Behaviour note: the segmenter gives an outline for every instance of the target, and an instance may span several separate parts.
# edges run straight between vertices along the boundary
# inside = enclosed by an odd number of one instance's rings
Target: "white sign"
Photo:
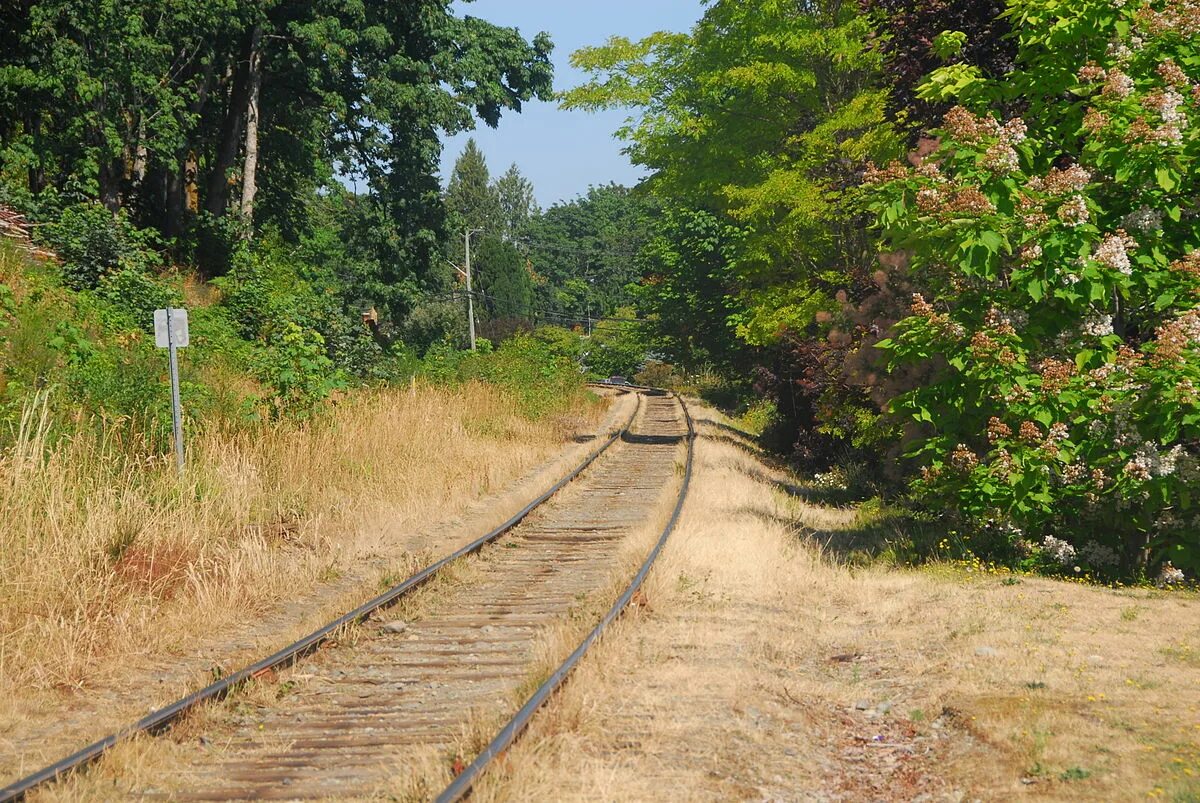
[[[170,346],[185,347],[189,345],[188,317],[186,309],[172,308],[169,317],[167,309],[157,309],[154,314],[154,325],[156,346],[160,348],[166,348]],[[170,332],[168,332],[168,317],[170,318]]]

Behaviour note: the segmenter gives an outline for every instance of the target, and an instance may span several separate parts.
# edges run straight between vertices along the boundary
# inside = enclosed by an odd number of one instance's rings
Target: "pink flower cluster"
[[[1194,0],[1167,0],[1162,9],[1158,11],[1149,5],[1143,7],[1135,14],[1139,29],[1152,36],[1175,34],[1187,38],[1200,34],[1200,5]]]

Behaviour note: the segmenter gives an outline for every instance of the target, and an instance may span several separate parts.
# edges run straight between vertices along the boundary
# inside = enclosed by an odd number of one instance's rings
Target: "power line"
[[[499,298],[480,291],[472,291],[476,297],[495,302],[500,306],[512,309],[517,309],[546,317],[551,317],[573,321],[582,321],[587,320],[587,316],[582,316],[549,311]],[[590,320],[595,323],[619,324],[623,325],[649,323],[648,319],[600,317],[591,317]]]
[[[481,230],[486,234],[495,238],[516,243],[518,242],[528,247],[546,250],[578,254],[595,257],[603,257],[606,253],[624,257],[632,257],[638,253],[638,249],[632,248],[615,248],[610,245],[598,244],[594,247],[574,246],[564,245],[536,239],[527,235],[511,237],[503,232]]]

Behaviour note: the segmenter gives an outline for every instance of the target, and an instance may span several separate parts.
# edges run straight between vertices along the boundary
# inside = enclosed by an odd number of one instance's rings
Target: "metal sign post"
[[[184,470],[184,450],[182,426],[182,414],[178,365],[177,348],[189,346],[188,318],[186,309],[174,308],[155,310],[154,318],[156,347],[168,349],[170,373],[173,425],[173,436],[177,468],[181,476]]]

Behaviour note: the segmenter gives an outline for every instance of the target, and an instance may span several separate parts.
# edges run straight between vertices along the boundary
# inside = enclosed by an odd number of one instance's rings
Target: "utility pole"
[[[587,336],[590,338],[592,334],[592,320],[590,311],[591,307],[592,284],[590,274],[590,256],[585,259],[585,280],[586,310]]]
[[[465,232],[465,272],[468,306],[469,332],[469,345],[472,352],[476,351],[476,341],[475,318],[473,310],[473,297],[471,255],[471,234],[482,232],[482,229],[475,229],[467,228]]]

